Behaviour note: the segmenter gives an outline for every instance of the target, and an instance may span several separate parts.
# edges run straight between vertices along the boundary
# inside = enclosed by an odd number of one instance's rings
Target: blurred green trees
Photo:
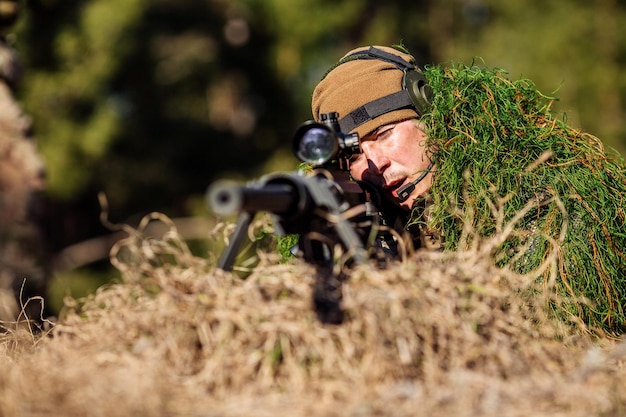
[[[502,2],[491,1],[469,1],[465,4],[483,4],[484,11],[475,13],[479,18],[476,25],[466,25],[461,36],[455,38],[445,50],[448,57],[457,61],[469,62],[475,56],[482,57],[488,66],[499,67],[508,71],[511,77],[532,79],[544,93],[556,95],[560,100],[555,106],[557,110],[565,113],[569,124],[583,129],[599,137],[605,144],[617,148],[626,156],[626,73],[623,69],[626,65],[626,32],[621,30],[626,22],[626,3],[616,0],[572,1],[548,0],[540,2],[514,1]]]
[[[411,0],[380,2],[365,0],[151,0],[30,0],[25,3],[15,42],[26,66],[19,97],[28,113],[33,117],[36,137],[47,162],[49,177],[48,231],[56,249],[101,232],[95,195],[100,191],[107,193],[114,218],[123,219],[158,209],[172,215],[190,215],[193,197],[201,196],[210,182],[220,176],[250,177],[275,168],[289,169],[297,165],[289,152],[291,135],[299,123],[310,117],[309,102],[311,91],[325,70],[348,50],[358,45],[404,43],[424,65],[449,61],[466,62],[482,58],[487,66],[503,67],[514,77],[528,77],[547,93],[562,97],[558,108],[566,113],[571,123],[599,136],[607,145],[626,151],[624,116],[626,36],[620,29],[626,16],[626,6],[616,0],[579,1]]]

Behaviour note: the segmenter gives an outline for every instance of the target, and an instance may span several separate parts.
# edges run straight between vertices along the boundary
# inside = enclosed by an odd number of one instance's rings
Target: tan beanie
[[[312,113],[316,121],[320,123],[320,115],[324,113],[337,112],[339,120],[369,104],[378,99],[403,90],[402,83],[404,72],[396,64],[379,59],[358,59],[346,60],[346,57],[357,52],[366,51],[371,47],[361,47],[348,52],[340,61],[339,65],[332,69],[316,87],[312,97]],[[372,117],[366,117],[355,123],[349,123],[350,131],[345,133],[357,132],[361,138],[372,132],[383,125],[419,117],[414,107],[407,105],[405,107]],[[393,48],[381,46],[373,47],[394,55],[413,65],[414,61],[413,56],[401,52]]]

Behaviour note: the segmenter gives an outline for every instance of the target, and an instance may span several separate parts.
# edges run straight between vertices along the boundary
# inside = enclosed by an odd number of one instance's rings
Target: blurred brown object
[[[0,30],[4,30],[11,27],[17,20],[19,16],[20,9],[19,0],[0,0]]]
[[[43,254],[41,233],[37,224],[32,217],[36,196],[44,190],[45,184],[43,161],[31,136],[31,120],[23,111],[15,99],[13,91],[18,81],[21,70],[19,59],[15,50],[4,37],[0,37],[0,321],[10,322],[27,318],[38,322],[43,312],[41,299],[45,294],[47,275]],[[14,23],[18,12],[18,1],[0,0],[0,29],[4,30]]]

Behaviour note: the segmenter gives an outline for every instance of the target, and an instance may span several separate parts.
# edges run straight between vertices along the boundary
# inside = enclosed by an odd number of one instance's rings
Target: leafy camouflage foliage
[[[476,66],[452,65],[448,68],[430,67],[426,73],[436,93],[431,113],[424,118],[437,164],[432,190],[435,210],[431,225],[442,232],[448,249],[471,246],[473,242],[464,233],[464,224],[454,216],[459,208],[471,216],[466,219],[481,237],[505,231],[507,235],[494,255],[498,262],[520,273],[534,272],[545,284],[554,283],[559,295],[585,299],[566,308],[567,314],[579,315],[587,324],[622,333],[626,314],[626,210],[626,167],[619,155],[605,152],[602,143],[595,137],[569,125],[551,113],[553,99],[540,93],[532,82],[524,79],[511,81],[503,71]],[[559,260],[554,266],[546,262],[556,252]]]

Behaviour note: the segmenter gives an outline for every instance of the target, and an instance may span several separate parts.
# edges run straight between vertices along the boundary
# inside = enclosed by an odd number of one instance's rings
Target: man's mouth
[[[397,180],[389,184],[384,187],[385,191],[390,194],[396,198],[398,198],[397,190],[405,184],[406,178],[402,178],[402,179]]]

